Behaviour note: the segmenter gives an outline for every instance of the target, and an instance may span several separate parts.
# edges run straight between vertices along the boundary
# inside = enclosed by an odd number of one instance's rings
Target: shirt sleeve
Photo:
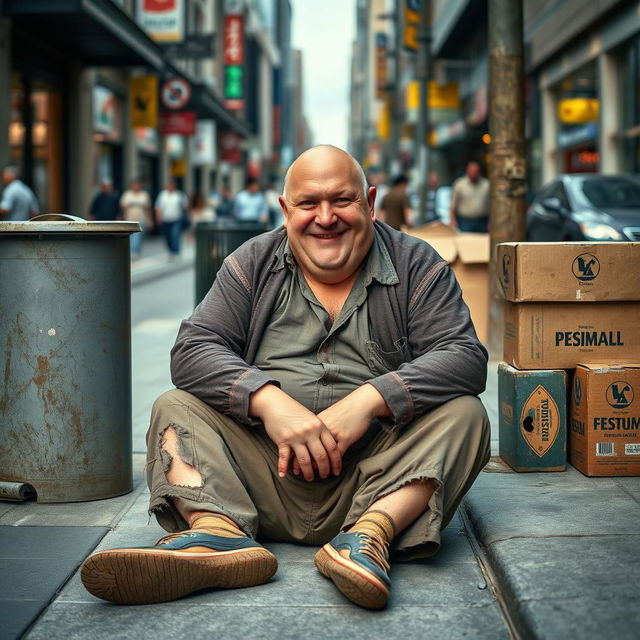
[[[245,424],[254,425],[260,422],[249,416],[249,400],[252,393],[267,383],[279,384],[274,378],[256,367],[247,364],[242,357],[248,336],[251,313],[251,298],[244,275],[239,273],[239,268],[234,257],[228,257],[216,277],[212,288],[190,318],[182,322],[176,342],[171,353],[171,376],[175,386],[193,394],[217,410]],[[241,281],[241,274],[246,282]]]
[[[462,298],[461,290],[449,265],[441,260],[431,267],[415,286],[409,305],[407,342],[410,351],[415,357],[411,360],[403,363],[395,370],[367,381],[379,391],[384,398],[392,414],[392,419],[380,419],[384,428],[391,431],[400,428],[431,409],[462,395],[478,395],[485,389],[488,353],[477,338],[468,309]]]
[[[11,211],[13,204],[13,200],[11,196],[11,191],[9,187],[5,187],[4,192],[3,190],[2,198],[0,202],[0,209],[8,211]]]

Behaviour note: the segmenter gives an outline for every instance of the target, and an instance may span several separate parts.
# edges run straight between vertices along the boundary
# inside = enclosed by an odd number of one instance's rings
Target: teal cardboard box
[[[520,370],[502,362],[498,368],[499,400],[499,456],[517,472],[534,471],[566,471],[567,421],[566,395],[567,375],[564,370]]]

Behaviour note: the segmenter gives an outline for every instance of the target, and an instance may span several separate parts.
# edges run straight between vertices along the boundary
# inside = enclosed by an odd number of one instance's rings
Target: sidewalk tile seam
[[[315,603],[311,604],[279,604],[275,603],[265,604],[256,603],[248,604],[204,602],[200,603],[182,601],[164,602],[156,605],[132,605],[141,607],[141,611],[147,611],[150,607],[169,608],[185,607],[194,608],[206,608],[261,609],[333,609],[363,611],[358,606],[350,603],[336,604]],[[491,608],[497,604],[493,599],[485,603],[476,603],[452,605],[443,603],[437,604],[407,604],[391,602],[391,607],[385,611],[392,612],[401,609],[449,609],[453,608],[462,609],[476,609]],[[70,605],[79,605],[119,610],[124,607],[128,610],[133,606],[114,605],[105,603],[71,600],[57,601],[50,604],[48,608],[58,608]]]
[[[637,495],[631,491],[626,487],[619,482],[618,478],[614,478],[615,483],[619,488],[636,502],[640,505],[640,496]]]
[[[480,541],[484,549],[488,550],[497,543],[520,539],[524,540],[537,539],[573,538],[579,539],[586,538],[617,538],[636,537],[640,536],[640,533],[616,533],[612,534],[571,534],[527,535],[520,535],[510,536],[493,540],[487,544],[487,543]]]

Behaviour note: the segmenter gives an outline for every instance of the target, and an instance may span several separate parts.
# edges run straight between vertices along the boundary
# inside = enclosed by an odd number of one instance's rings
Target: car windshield
[[[627,208],[640,208],[640,182],[630,178],[619,176],[611,176],[595,178],[574,178],[574,193],[579,204],[604,209]]]

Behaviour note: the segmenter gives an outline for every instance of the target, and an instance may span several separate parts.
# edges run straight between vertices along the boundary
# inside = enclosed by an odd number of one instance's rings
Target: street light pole
[[[509,241],[521,241],[525,239],[525,214],[526,168],[524,136],[524,89],[522,0],[489,0],[488,10],[490,63],[489,102],[489,124],[491,161],[489,174],[490,180],[490,221],[489,225],[491,248],[490,279],[489,350],[492,357],[502,358],[503,321],[503,304],[500,290],[496,257],[498,243]]]
[[[418,173],[418,207],[416,223],[422,224],[426,221],[428,192],[429,156],[429,147],[428,140],[430,116],[429,105],[428,83],[431,76],[431,0],[420,0],[420,22],[417,36],[418,42],[418,60],[416,77],[419,84],[419,102],[418,121],[416,131],[416,145]]]
[[[400,99],[402,90],[401,79],[401,75],[403,39],[403,11],[404,5],[403,0],[395,0],[394,17],[395,35],[394,58],[394,76],[393,87],[391,95],[392,102],[391,109],[391,119],[389,153],[388,164],[388,173],[394,174],[398,174],[400,170],[399,153],[399,144],[402,113],[400,107]]]

